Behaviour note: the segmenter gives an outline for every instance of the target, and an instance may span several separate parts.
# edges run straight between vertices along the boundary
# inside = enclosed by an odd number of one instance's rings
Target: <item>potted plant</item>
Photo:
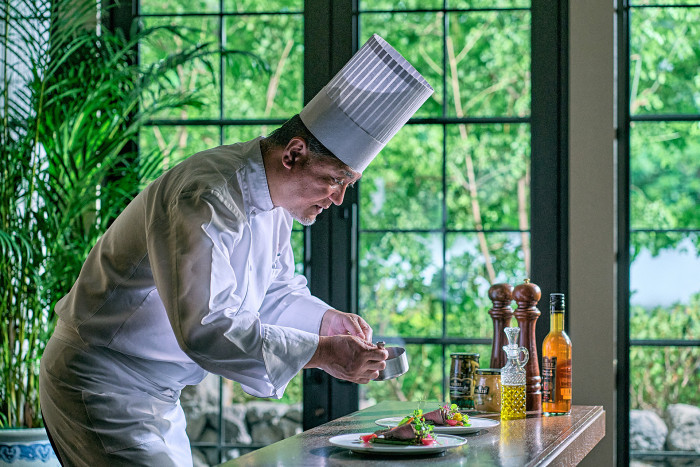
[[[177,67],[197,60],[211,72],[207,59],[208,45],[191,44],[185,49],[149,66],[138,65],[136,44],[145,42],[160,28],[140,29],[134,26],[128,35],[96,28],[96,0],[59,0],[51,2],[4,0],[0,6],[0,178],[0,377],[0,449],[5,435],[33,428],[43,432],[38,393],[39,360],[55,325],[54,305],[70,289],[91,247],[137,190],[161,171],[151,156],[134,152],[136,138],[144,123],[164,109],[198,104],[195,91],[182,91],[176,76]],[[21,451],[1,449],[0,461],[12,462]],[[44,457],[47,442],[30,455]]]

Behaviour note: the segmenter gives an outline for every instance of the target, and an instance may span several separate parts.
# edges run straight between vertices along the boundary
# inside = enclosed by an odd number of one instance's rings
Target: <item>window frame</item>
[[[680,339],[632,339],[630,335],[631,321],[630,311],[631,287],[630,270],[632,265],[630,251],[632,234],[639,232],[698,232],[698,229],[633,229],[630,209],[631,169],[632,154],[631,147],[631,126],[633,122],[700,122],[700,114],[631,114],[631,95],[630,80],[632,76],[630,44],[632,37],[630,11],[648,8],[689,8],[700,9],[700,5],[696,3],[672,4],[663,1],[646,4],[632,4],[631,0],[616,0],[617,19],[617,62],[618,78],[617,82],[618,174],[617,196],[618,200],[618,248],[617,303],[618,310],[617,321],[617,371],[616,390],[619,395],[616,399],[617,435],[616,442],[617,458],[619,465],[629,465],[631,459],[655,459],[666,455],[670,458],[678,457],[678,453],[671,451],[634,451],[630,449],[630,372],[631,368],[630,351],[633,347],[700,347],[700,340]],[[691,457],[691,453],[684,452],[681,457]],[[700,459],[700,453],[693,456]]]
[[[552,292],[568,293],[568,220],[567,216],[568,186],[568,3],[554,0],[533,0],[531,7],[531,63],[532,97],[530,122],[531,130],[531,212],[530,239],[532,263],[531,277],[541,288],[543,298]],[[358,208],[357,190],[349,190],[342,206],[334,206],[312,226],[304,229],[305,246],[304,267],[313,293],[337,309],[357,313],[357,256]],[[307,103],[344,64],[358,47],[357,28],[358,0],[306,1],[304,7],[304,98]],[[308,429],[358,409],[358,385],[337,380],[318,370],[304,370],[303,386],[304,418],[303,428]],[[127,30],[133,18],[139,15],[138,0],[133,0],[131,4],[117,3],[122,27]],[[549,313],[542,313],[536,325],[536,338],[540,343],[549,330]],[[188,124],[224,125],[238,122],[222,120],[188,122]],[[220,432],[219,451],[230,446],[224,443]],[[556,180],[557,188],[552,190],[552,180]],[[263,123],[282,123],[272,119]],[[181,124],[185,122],[168,121],[169,124]]]
[[[543,298],[554,292],[568,293],[568,48],[568,3],[554,0],[533,0],[531,7],[531,65],[532,93],[530,118],[525,120],[531,127],[530,241],[532,262],[530,276],[540,287]],[[358,242],[358,207],[357,190],[349,190],[342,206],[334,206],[309,229],[307,245],[311,247],[309,260],[310,286],[313,293],[338,309],[356,313],[358,306],[357,246]],[[305,39],[312,39],[311,46],[319,47],[318,52],[306,53],[315,59],[324,56],[322,48],[326,45],[330,67],[326,68],[305,57],[305,101],[309,100],[342,66],[358,48],[358,0],[329,1],[325,2],[306,2],[305,15],[306,24]],[[318,370],[304,370],[304,429],[308,429],[359,409],[357,385],[339,381]],[[543,312],[536,323],[536,340],[541,343],[549,330],[549,313]],[[447,123],[457,120],[453,118],[411,119],[409,123]],[[460,339],[458,343],[491,343],[476,339]],[[436,339],[414,339],[404,342],[421,344]],[[439,339],[441,344],[453,343],[454,339]],[[540,311],[547,306],[546,299],[539,304]]]

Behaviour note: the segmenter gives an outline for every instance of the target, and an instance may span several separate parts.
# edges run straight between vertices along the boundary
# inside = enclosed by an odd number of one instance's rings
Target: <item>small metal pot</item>
[[[409,368],[406,352],[403,347],[385,347],[389,354],[389,356],[387,360],[385,369],[380,371],[378,377],[373,381],[384,381],[399,377],[407,372]],[[378,342],[377,346],[384,349],[384,342]]]

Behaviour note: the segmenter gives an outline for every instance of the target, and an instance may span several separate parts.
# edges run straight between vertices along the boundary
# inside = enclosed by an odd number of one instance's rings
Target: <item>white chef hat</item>
[[[374,34],[336,75],[300,112],[300,118],[309,130],[324,146],[355,171],[362,172],[378,153],[419,108],[432,93],[433,89],[414,67],[380,36]]]

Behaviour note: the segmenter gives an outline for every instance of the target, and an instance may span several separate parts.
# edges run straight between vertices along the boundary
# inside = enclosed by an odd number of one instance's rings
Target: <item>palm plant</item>
[[[42,426],[38,396],[38,363],[55,324],[54,305],[70,289],[89,250],[139,186],[153,178],[159,169],[156,157],[133,153],[137,136],[144,123],[164,109],[199,104],[195,92],[181,92],[177,82],[176,68],[190,61],[199,61],[211,72],[207,57],[209,46],[192,44],[184,50],[150,66],[138,66],[136,44],[148,41],[159,28],[140,29],[134,25],[128,36],[96,28],[97,0],[4,0],[0,6],[0,165],[0,324],[0,428]]]

